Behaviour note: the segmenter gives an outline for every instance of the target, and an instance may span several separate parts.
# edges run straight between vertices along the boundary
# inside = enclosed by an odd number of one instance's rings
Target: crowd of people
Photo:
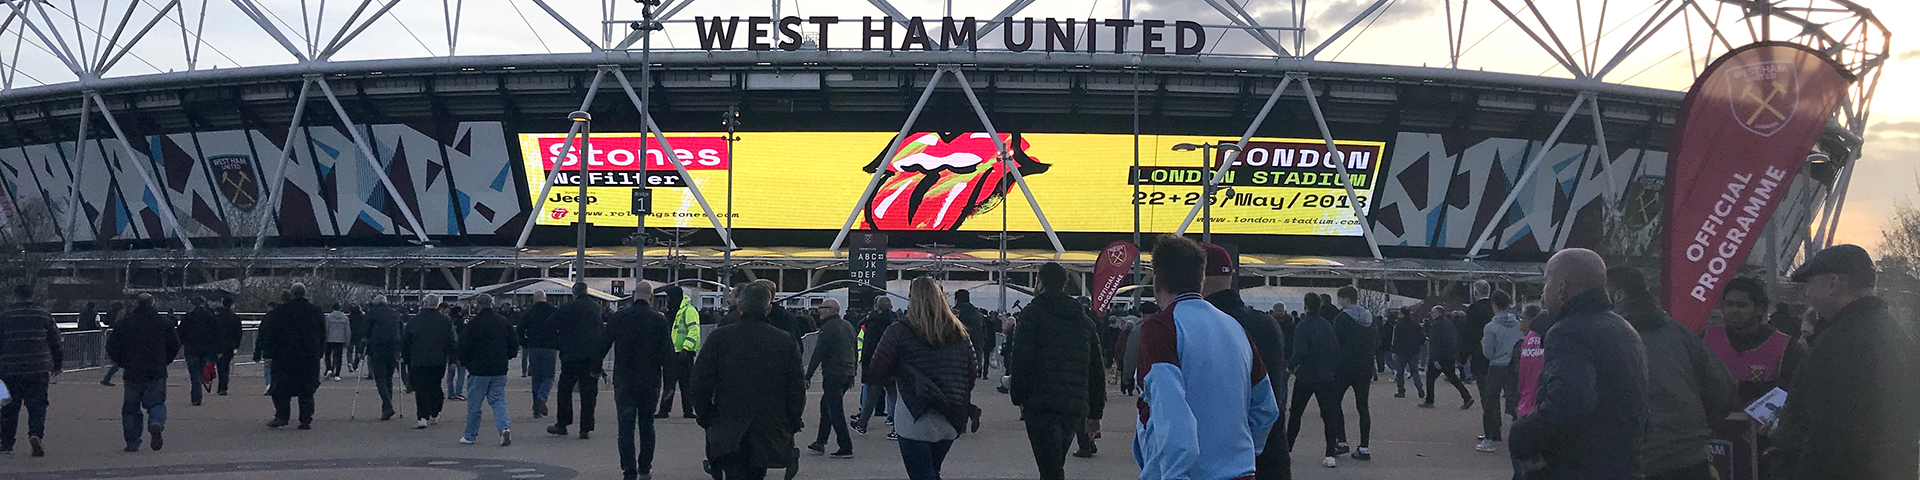
[[[274,414],[265,427],[312,429],[316,389],[347,374],[373,380],[384,422],[402,415],[394,406],[393,378],[412,396],[414,429],[432,429],[448,400],[466,401],[466,419],[459,443],[477,443],[488,410],[501,447],[513,443],[506,382],[516,357],[530,383],[533,418],[553,417],[546,434],[590,439],[601,382],[612,384],[620,469],[626,479],[651,478],[657,436],[653,423],[678,409],[706,431],[704,470],[721,479],[762,479],[770,469],[798,470],[796,437],[813,417],[817,433],[803,451],[832,458],[854,457],[852,435],[867,435],[874,417],[884,418],[909,479],[937,479],[954,442],[981,426],[975,391],[999,358],[1000,390],[1020,412],[1040,479],[1065,479],[1065,456],[1097,456],[1111,382],[1135,401],[1133,453],[1142,479],[1288,479],[1309,399],[1323,423],[1320,466],[1336,468],[1340,457],[1372,460],[1371,387],[1388,374],[1400,400],[1411,377],[1420,408],[1437,408],[1441,378],[1459,394],[1461,411],[1481,405],[1476,451],[1494,453],[1505,443],[1516,479],[1603,478],[1716,479],[1709,452],[1719,430],[1753,431],[1762,479],[1910,479],[1920,474],[1920,350],[1909,322],[1894,319],[1874,292],[1876,271],[1867,252],[1849,244],[1820,251],[1790,277],[1805,310],[1774,302],[1764,281],[1743,277],[1730,281],[1715,319],[1674,319],[1661,309],[1642,271],[1607,264],[1594,252],[1572,248],[1552,255],[1539,297],[1530,303],[1483,280],[1468,284],[1465,298],[1437,296],[1404,308],[1371,308],[1354,285],[1303,295],[1296,311],[1283,302],[1263,312],[1247,305],[1236,286],[1237,266],[1227,248],[1164,236],[1153,251],[1153,299],[1107,313],[1068,293],[1070,271],[1055,262],[1040,266],[1034,298],[1014,316],[976,307],[965,289],[947,293],[931,276],[914,279],[900,311],[889,293],[852,312],[830,299],[803,311],[781,308],[771,281],[735,285],[722,312],[701,311],[679,286],[650,287],[612,309],[577,284],[563,305],[537,293],[524,308],[483,294],[454,301],[430,294],[405,307],[375,295],[364,305],[316,305],[298,283],[285,290],[261,320],[253,354],[265,367]],[[244,336],[231,299],[192,299],[179,315],[162,314],[151,294],[109,307],[106,352],[124,389],[122,419],[126,451],[163,449],[169,365],[184,357],[193,406],[207,393],[228,395],[230,368]],[[0,321],[0,379],[14,398],[0,409],[0,452],[12,453],[22,408],[32,455],[43,456],[48,385],[63,361],[60,333],[30,287],[19,287]],[[1751,420],[1740,410],[1778,388],[1789,393],[1776,421]],[[822,395],[809,416],[808,392],[818,374]]]

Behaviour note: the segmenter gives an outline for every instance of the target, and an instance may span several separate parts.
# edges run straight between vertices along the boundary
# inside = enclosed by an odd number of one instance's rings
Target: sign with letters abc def
[[[732,212],[734,229],[838,230],[866,193],[872,194],[858,209],[855,228],[862,231],[999,231],[1004,207],[1009,231],[1041,232],[1040,220],[1008,172],[1017,167],[1055,231],[1087,233],[1131,232],[1136,204],[1144,232],[1172,232],[1202,198],[1202,179],[1226,156],[1169,150],[1178,143],[1234,143],[1238,137],[1148,135],[1139,137],[1140,168],[1134,169],[1134,136],[1118,134],[1000,133],[1011,154],[1004,161],[995,152],[994,139],[981,132],[915,132],[903,139],[897,152],[885,152],[895,132],[744,132],[731,146],[716,133],[668,134],[671,157],[655,142],[642,156],[637,133],[594,134],[589,162],[589,221],[600,226],[635,226],[638,220],[630,211],[631,187],[656,187],[648,226],[709,228],[713,226],[684,182],[695,184],[718,216]],[[1323,139],[1253,138],[1212,201],[1212,232],[1230,234],[1359,236],[1361,225],[1352,207],[1368,212],[1385,156],[1383,141],[1336,140],[1339,155],[1329,155]],[[577,156],[560,151],[565,134],[521,134],[520,139],[529,191],[538,192],[550,171],[558,177],[537,219],[539,225],[567,225],[578,215],[565,199],[578,194]],[[1345,161],[1356,195],[1349,196],[1337,172],[1335,161]],[[668,157],[686,167],[689,178],[681,179]],[[864,192],[877,171],[882,180],[871,192]],[[730,173],[733,189],[731,209],[727,204]]]
[[[1844,68],[1825,56],[1800,45],[1781,42],[1762,42],[1734,49],[1705,69],[1690,91],[1675,129],[1674,147],[1667,163],[1666,197],[1662,238],[1662,279],[1664,304],[1672,317],[1696,331],[1703,327],[1729,281],[1734,277],[1760,239],[1775,208],[1787,194],[1795,178],[1853,81]]]

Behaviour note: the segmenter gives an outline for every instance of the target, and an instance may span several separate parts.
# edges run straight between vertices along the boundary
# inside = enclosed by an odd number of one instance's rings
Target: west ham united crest
[[[1771,137],[1789,124],[1794,117],[1799,103],[1800,86],[1797,76],[1799,67],[1792,62],[1774,61],[1756,63],[1730,68],[1726,80],[1732,115],[1737,122],[1749,131],[1763,137]]]
[[[208,158],[215,181],[222,196],[234,206],[244,210],[252,210],[260,201],[260,186],[255,174],[252,157],[245,155],[220,155]]]

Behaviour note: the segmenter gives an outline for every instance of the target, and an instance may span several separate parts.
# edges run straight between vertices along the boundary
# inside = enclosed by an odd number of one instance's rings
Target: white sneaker
[[[1482,438],[1476,448],[1477,451],[1490,453],[1496,451],[1491,440]]]
[[[1336,468],[1336,461],[1335,457],[1329,456],[1324,458],[1323,462],[1321,463],[1323,467],[1330,468]]]
[[[415,429],[426,429],[429,423],[427,419],[421,418],[416,422]]]
[[[475,443],[475,439],[463,437],[459,441],[460,444],[471,445]]]
[[[438,423],[438,418],[439,417],[435,416],[429,419],[429,424],[433,425],[437,425]]]
[[[335,375],[331,377],[331,380],[334,381],[339,382],[337,381],[342,381],[342,379],[339,375]]]

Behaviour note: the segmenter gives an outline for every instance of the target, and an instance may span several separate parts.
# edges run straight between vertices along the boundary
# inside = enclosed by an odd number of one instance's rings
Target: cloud
[[[1367,10],[1375,0],[1335,0],[1328,2],[1311,4],[1306,14],[1306,45],[1310,49]],[[1362,21],[1343,37],[1340,44],[1354,37],[1363,28],[1382,29],[1410,21],[1428,18],[1440,13],[1434,2],[1391,2],[1366,20]],[[1150,12],[1181,12],[1183,17],[1195,19],[1207,24],[1226,23],[1214,7],[1204,0],[1136,0],[1135,11]],[[1280,2],[1252,2],[1245,0],[1218,0],[1242,5],[1263,27],[1286,27],[1294,24],[1291,6]],[[1264,49],[1243,33],[1230,33],[1222,46],[1218,48],[1219,53],[1256,53]],[[1290,34],[1281,34],[1282,44],[1289,43]]]
[[[1895,55],[1895,59],[1903,61],[1920,59],[1920,48],[1899,53]]]

